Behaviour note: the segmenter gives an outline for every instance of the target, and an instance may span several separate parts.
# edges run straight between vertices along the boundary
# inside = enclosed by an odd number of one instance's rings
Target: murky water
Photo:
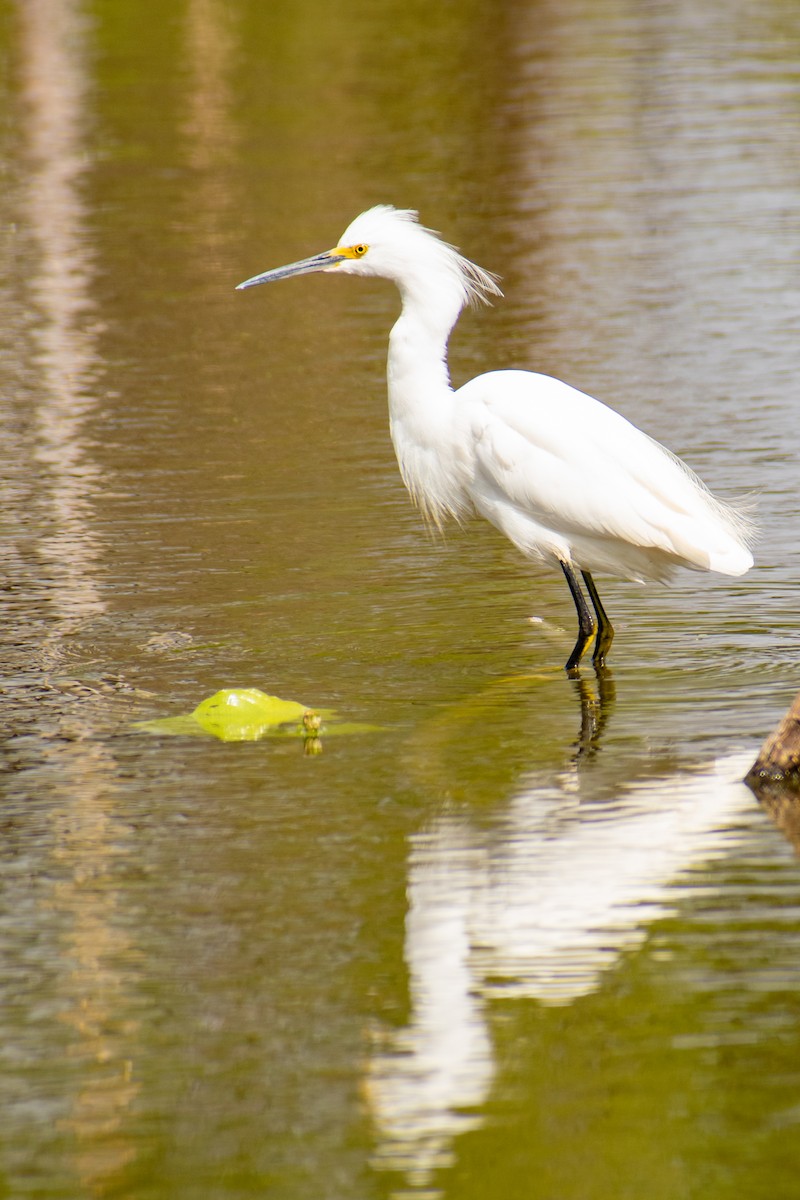
[[[800,1079],[800,880],[789,822],[778,825],[739,781],[800,684],[797,335],[800,180],[800,12],[788,2],[621,4],[609,0],[441,5],[189,0],[174,6],[101,0],[0,0],[1,467],[4,579],[0,881],[0,1191],[14,1197],[486,1196],[565,1198],[788,1197],[796,1193]],[[761,532],[755,569],[741,581],[685,576],[669,590],[602,581],[617,633],[610,678],[568,681],[561,667],[575,634],[564,581],[533,570],[480,526],[431,541],[402,491],[387,434],[382,359],[398,300],[387,284],[313,278],[239,295],[232,286],[247,275],[331,245],[355,213],[380,200],[410,206],[505,281],[506,301],[462,320],[451,347],[455,381],[493,366],[524,365],[558,375],[608,401],[680,453],[723,495],[755,495]],[[296,739],[235,744],[141,733],[134,722],[187,712],[219,687],[255,686],[381,729],[328,740],[314,757]]]

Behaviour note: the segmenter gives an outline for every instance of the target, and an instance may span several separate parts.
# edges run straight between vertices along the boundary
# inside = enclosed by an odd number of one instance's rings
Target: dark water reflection
[[[791,4],[472,3],[434,6],[188,1],[176,6],[71,0],[5,0],[0,6],[3,257],[0,297],[4,602],[0,840],[0,1176],[9,1195],[177,1197],[416,1195],[775,1197],[794,1194],[796,1166],[800,890],[790,822],[761,809],[740,779],[798,686],[797,408],[798,14]],[[231,291],[240,277],[331,244],[355,212],[379,200],[412,205],[480,262],[502,273],[508,300],[458,327],[451,358],[456,382],[492,365],[526,365],[560,375],[608,400],[678,451],[724,494],[756,493],[761,534],[755,571],[740,581],[686,577],[668,592],[603,581],[618,634],[610,676],[568,681],[560,667],[574,639],[563,581],[531,572],[487,529],[429,541],[403,495],[387,437],[382,358],[397,302],[389,288],[316,279],[246,298]],[[378,734],[327,740],[314,758],[292,739],[239,746],[138,734],[133,721],[187,711],[221,686],[256,686],[384,728]]]

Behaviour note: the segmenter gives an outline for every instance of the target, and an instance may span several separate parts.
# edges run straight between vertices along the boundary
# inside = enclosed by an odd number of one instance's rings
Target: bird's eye
[[[353,251],[356,257],[363,257],[366,253],[369,247],[365,244],[358,244],[353,247]]]

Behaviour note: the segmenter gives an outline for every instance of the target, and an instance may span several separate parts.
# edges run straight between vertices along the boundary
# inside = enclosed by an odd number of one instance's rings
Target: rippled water
[[[761,806],[740,780],[798,688],[797,385],[800,15],[786,2],[615,5],[611,0],[422,6],[188,0],[177,6],[69,0],[0,0],[1,462],[4,586],[0,880],[0,1180],[8,1196],[283,1197],[373,1196],[790,1197],[796,1189],[800,903],[795,806]],[[575,636],[564,580],[534,571],[479,525],[430,540],[403,492],[387,435],[383,358],[398,300],[387,284],[313,278],[237,295],[239,279],[331,245],[356,212],[379,201],[418,207],[424,220],[504,279],[505,301],[463,318],[451,345],[454,382],[494,366],[522,365],[560,376],[609,402],[679,453],[722,495],[751,497],[760,527],[756,568],[741,580],[685,576],[668,590],[601,580],[617,633],[609,677],[568,680],[561,667]],[[256,686],[377,729],[323,740],[320,755],[293,738],[245,744],[143,733],[134,723],[188,712],[219,687]]]

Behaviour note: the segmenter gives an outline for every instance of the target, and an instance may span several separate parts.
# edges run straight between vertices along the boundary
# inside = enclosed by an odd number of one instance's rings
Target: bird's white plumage
[[[381,206],[357,217],[344,233],[341,246],[364,242],[369,248],[363,260],[334,269],[392,277],[400,288],[405,307],[391,335],[388,371],[392,435],[403,475],[413,497],[434,520],[477,510],[499,528],[525,553],[537,558],[566,560],[584,569],[608,571],[636,578],[667,578],[676,565],[740,575],[752,565],[744,520],[713,497],[699,479],[668,451],[607,406],[556,379],[524,371],[493,372],[475,378],[453,394],[445,365],[447,335],[468,299],[486,299],[497,292],[496,281],[416,222],[414,214]]]
[[[526,372],[508,371],[480,376],[456,392],[458,420],[474,450],[474,471],[468,488],[474,505],[528,555],[569,560],[584,569],[623,574],[636,579],[666,579],[676,565],[739,575],[753,563],[749,551],[742,546],[743,525],[740,518],[712,496],[698,478],[673,455],[607,406],[555,379]]]
[[[529,557],[562,565],[575,598],[574,569],[615,573],[635,579],[667,579],[677,566],[741,576],[752,565],[750,525],[741,514],[712,495],[702,482],[674,455],[604,404],[556,379],[524,371],[499,371],[481,375],[453,392],[446,363],[447,339],[464,305],[501,294],[495,278],[418,223],[416,212],[380,205],[356,217],[333,250],[250,279],[243,286],[316,270],[387,278],[397,283],[403,309],[390,335],[387,371],[391,434],[402,476],[415,503],[437,524],[475,512],[483,515]],[[576,599],[582,633],[567,667],[576,666],[592,630]],[[614,633],[601,609],[597,614],[605,642],[594,653],[601,663]],[[598,600],[591,579],[586,579],[596,609]]]

